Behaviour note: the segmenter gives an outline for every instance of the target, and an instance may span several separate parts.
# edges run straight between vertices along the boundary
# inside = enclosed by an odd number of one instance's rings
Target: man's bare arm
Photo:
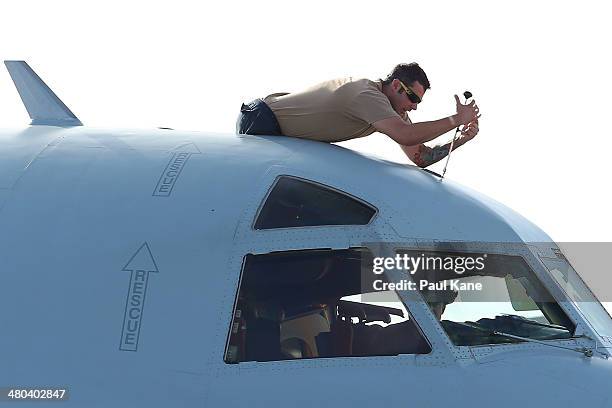
[[[457,115],[433,121],[423,122],[410,124],[406,122],[398,116],[384,119],[373,123],[374,128],[378,131],[387,135],[402,146],[413,146],[421,144],[434,139],[443,134],[455,128],[458,122]]]
[[[387,135],[402,146],[413,146],[421,144],[434,139],[460,125],[466,125],[472,121],[477,119],[479,110],[474,100],[466,105],[461,104],[457,95],[455,95],[457,114],[439,120],[416,123],[408,123],[398,116],[388,118],[377,121],[372,124],[378,131]]]
[[[419,167],[424,168],[429,166],[445,158],[450,153],[450,141],[449,143],[433,147],[429,147],[423,144],[415,146],[400,146],[411,161]],[[454,141],[453,150],[454,150],[465,142],[461,143],[462,139]]]
[[[409,146],[399,145],[411,161],[421,168],[427,167],[443,159],[449,154],[451,144],[450,142],[443,145],[439,145],[432,148],[422,144],[414,146]],[[478,132],[478,120],[477,120],[470,123],[461,133],[461,137],[454,142],[453,146],[453,151],[475,137]]]
[[[409,146],[399,145],[411,161],[419,167],[424,168],[429,166],[437,162],[447,156],[450,150],[450,143],[440,146],[436,146],[432,148],[422,144],[415,146]]]

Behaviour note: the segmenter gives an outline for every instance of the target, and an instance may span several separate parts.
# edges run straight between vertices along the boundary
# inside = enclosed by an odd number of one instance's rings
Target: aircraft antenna
[[[450,158],[452,151],[453,151],[454,143],[457,137],[457,135],[460,131],[460,127],[457,127],[455,133],[452,138],[450,148],[447,157],[446,161],[441,177],[441,179],[443,179],[445,175]],[[466,100],[466,105],[468,101],[472,96],[472,95],[470,91],[465,91],[463,94]]]

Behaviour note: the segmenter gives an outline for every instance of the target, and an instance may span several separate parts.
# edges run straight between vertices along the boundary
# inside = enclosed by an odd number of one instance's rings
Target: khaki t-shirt
[[[386,118],[399,116],[393,109],[388,99],[382,92],[382,81],[372,81],[368,79],[362,79],[342,78],[323,82],[301,92],[291,93],[278,93],[267,96],[264,101],[274,113],[278,121],[283,135],[328,142],[337,142],[370,135],[376,131],[372,123]]]

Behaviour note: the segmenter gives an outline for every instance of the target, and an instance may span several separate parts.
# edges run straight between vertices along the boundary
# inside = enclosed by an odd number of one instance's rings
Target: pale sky
[[[411,115],[413,122],[436,119],[455,113],[453,94],[471,90],[481,109],[481,134],[453,154],[447,177],[487,194],[529,218],[558,241],[612,241],[609,153],[612,149],[609,118],[612,89],[612,63],[608,57],[611,34],[609,4],[599,1],[523,1],[501,2],[480,1],[410,2],[310,1],[306,2],[258,1],[207,2],[197,1],[108,1],[96,3],[60,0],[50,1],[23,1],[3,3],[0,30],[2,59],[25,59],[86,126],[146,128],[164,126],[182,129],[232,133],[240,103],[275,92],[298,90],[320,81],[345,76],[376,78],[385,76],[396,63],[416,61],[426,70],[432,85],[418,111]],[[30,122],[6,70],[0,77],[0,127],[21,127]],[[374,135],[344,145],[394,161],[408,162],[398,147],[384,135]],[[450,133],[440,139],[446,143]]]

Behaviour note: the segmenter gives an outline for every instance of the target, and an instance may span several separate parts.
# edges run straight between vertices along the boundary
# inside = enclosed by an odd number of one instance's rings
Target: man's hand
[[[458,124],[462,125],[466,125],[476,120],[480,117],[479,113],[479,109],[474,100],[472,100],[469,104],[465,104],[465,105],[461,103],[458,95],[454,95],[456,101],[457,117]]]
[[[472,139],[478,134],[479,130],[478,118],[465,125],[461,132],[462,139],[465,139],[465,143],[466,142]]]

